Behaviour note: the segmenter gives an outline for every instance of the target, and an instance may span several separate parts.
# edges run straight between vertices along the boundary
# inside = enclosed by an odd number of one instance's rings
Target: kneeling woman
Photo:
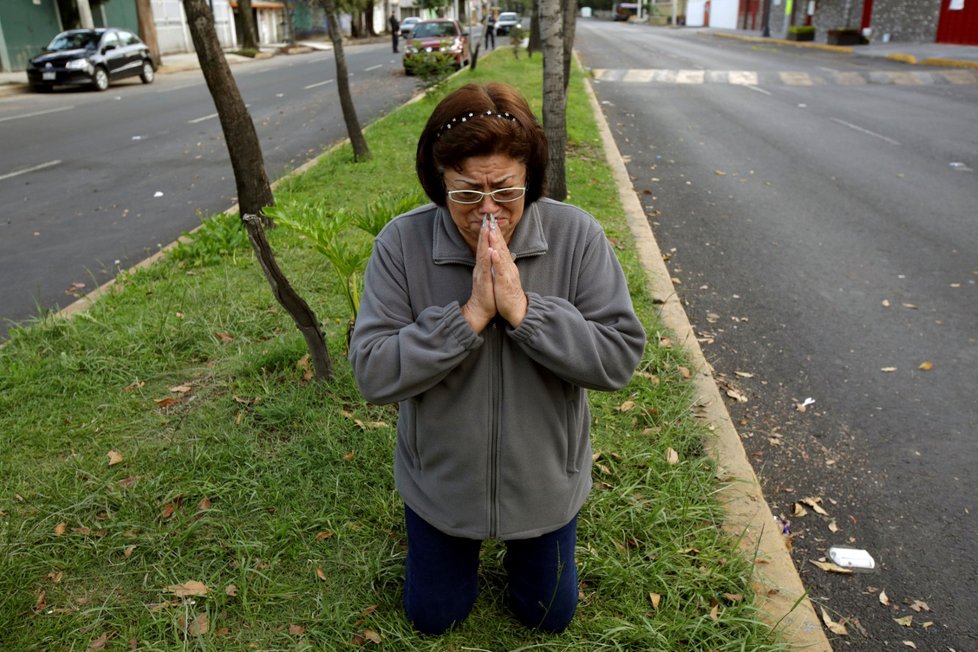
[[[408,617],[419,631],[438,635],[466,618],[476,600],[480,542],[491,537],[505,541],[510,607],[524,625],[555,633],[564,630],[575,613],[578,592],[574,553],[577,515],[591,488],[590,418],[586,390],[616,390],[628,382],[644,350],[645,332],[634,312],[622,270],[598,222],[581,209],[542,197],[548,149],[542,129],[519,92],[506,84],[466,85],[446,97],[432,113],[418,143],[416,165],[420,182],[432,202],[393,219],[378,236],[365,275],[364,293],[351,343],[350,358],[363,398],[375,403],[400,403],[395,461],[395,483],[405,503],[408,546],[404,603]]]

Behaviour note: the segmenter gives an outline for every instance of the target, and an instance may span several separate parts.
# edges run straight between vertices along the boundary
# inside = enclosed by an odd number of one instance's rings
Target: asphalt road
[[[6,336],[11,324],[66,305],[200,224],[200,218],[228,209],[235,201],[235,184],[222,133],[211,98],[199,70],[158,76],[153,84],[144,86],[137,80],[119,82],[103,93],[80,90],[21,95],[0,100],[0,265],[0,339]],[[347,138],[335,84],[335,63],[331,51],[276,57],[232,66],[232,72],[256,124],[270,178],[274,180],[320,153],[324,148]],[[366,125],[412,97],[417,82],[403,75],[400,59],[386,42],[345,48],[360,124]]]
[[[578,22],[576,46],[593,75],[596,91],[691,320],[728,400],[731,412],[773,511],[790,523],[794,559],[814,602],[848,627],[848,636],[831,636],[837,650],[909,649],[906,640],[923,650],[978,650],[974,598],[978,585],[978,453],[976,400],[978,351],[978,131],[975,126],[978,92],[974,74],[947,73],[879,59],[729,40],[696,33],[584,20]],[[868,549],[880,567],[874,574],[828,574],[814,565],[832,544]],[[797,503],[808,513],[795,516]]]

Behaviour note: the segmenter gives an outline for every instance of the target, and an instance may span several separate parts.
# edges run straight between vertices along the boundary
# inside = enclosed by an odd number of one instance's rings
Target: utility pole
[[[766,38],[770,38],[770,18],[771,4],[772,0],[765,0],[764,10],[762,16],[762,36]]]

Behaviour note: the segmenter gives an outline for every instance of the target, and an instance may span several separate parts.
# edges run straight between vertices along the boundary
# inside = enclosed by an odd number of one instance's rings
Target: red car
[[[419,59],[429,53],[443,53],[449,56],[454,60],[456,69],[460,69],[464,66],[469,64],[471,56],[468,30],[464,30],[458,21],[449,19],[432,19],[421,21],[415,24],[411,37],[407,42],[403,59],[405,73],[409,75],[413,73],[413,67]]]

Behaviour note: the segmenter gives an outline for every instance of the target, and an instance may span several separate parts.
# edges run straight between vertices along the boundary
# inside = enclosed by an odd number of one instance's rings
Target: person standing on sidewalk
[[[486,15],[485,26],[485,47],[487,50],[495,48],[495,19],[491,11]],[[490,41],[492,45],[490,46]]]
[[[363,294],[349,348],[351,367],[363,398],[374,404],[399,403],[394,469],[395,483],[404,502],[407,548],[403,602],[407,617],[419,632],[438,635],[466,619],[477,599],[480,546],[485,539],[504,540],[509,609],[524,626],[546,632],[563,632],[574,616],[579,596],[575,556],[578,514],[592,486],[588,390],[615,390],[628,383],[645,349],[645,331],[633,308],[624,274],[600,224],[584,210],[543,197],[548,145],[542,127],[518,90],[502,82],[484,85],[468,84],[445,97],[432,112],[417,145],[416,171],[430,202],[391,220],[376,238],[364,277]]]
[[[389,20],[390,30],[391,28],[393,53],[398,53],[398,47],[400,31],[400,23],[396,16],[395,10],[392,10]]]

